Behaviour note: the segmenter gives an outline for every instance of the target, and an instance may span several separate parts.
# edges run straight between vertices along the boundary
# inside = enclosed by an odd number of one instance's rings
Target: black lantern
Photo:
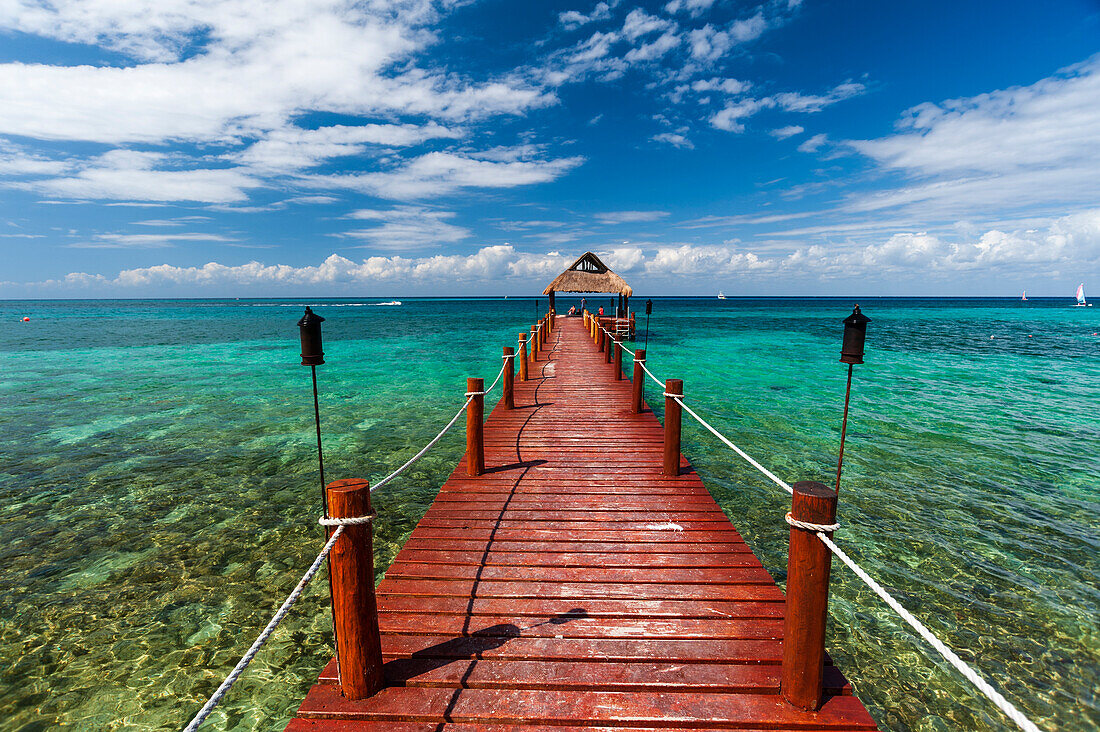
[[[855,304],[852,314],[842,321],[845,325],[843,337],[841,362],[849,364],[863,364],[864,346],[866,332],[866,324],[871,320],[861,313],[859,305]]]
[[[646,309],[645,311],[647,316],[651,315],[652,309],[652,301],[651,299],[647,299],[646,304]]]
[[[325,364],[322,346],[321,323],[326,319],[314,313],[308,305],[305,309],[305,313],[298,323],[300,329],[302,365],[308,365],[312,366]]]

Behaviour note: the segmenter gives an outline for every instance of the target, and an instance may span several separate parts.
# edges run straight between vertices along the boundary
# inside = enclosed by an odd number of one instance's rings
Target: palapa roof
[[[552,281],[542,293],[548,295],[553,292],[606,293],[621,294],[627,297],[632,296],[632,288],[618,275],[611,271],[593,252],[587,252],[580,257],[565,271]]]

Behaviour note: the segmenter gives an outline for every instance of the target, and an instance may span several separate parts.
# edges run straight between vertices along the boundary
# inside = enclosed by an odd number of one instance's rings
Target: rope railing
[[[1039,728],[992,686],[889,593],[820,529],[827,528],[834,531],[836,526],[824,527],[812,525],[810,530],[881,599],[892,609],[953,667],[970,682],[1010,719],[1026,732],[1039,732]],[[790,494],[794,493],[793,487],[779,478],[716,429],[678,396],[668,395],[701,425],[756,469]]]
[[[296,602],[317,572],[346,526],[372,523],[373,515],[351,518],[320,518],[322,526],[336,526],[335,530],[296,586],[233,669],[186,727],[183,732],[193,732],[201,726],[251,663]],[[454,425],[476,397],[490,393],[500,381],[507,368],[512,365],[512,356],[504,356],[501,369],[493,383],[483,392],[467,393],[465,402],[443,429],[416,454],[397,469],[368,489],[371,493],[390,482],[427,454]]]
[[[193,732],[200,727],[228,692],[268,640],[273,632],[285,617],[319,569],[343,531],[343,526],[339,526],[328,540],[309,568],[260,634],[226,678],[210,697],[188,725],[184,728],[184,732]]]

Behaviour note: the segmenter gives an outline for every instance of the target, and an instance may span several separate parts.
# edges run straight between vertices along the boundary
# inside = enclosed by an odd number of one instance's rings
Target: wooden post
[[[622,348],[621,343],[616,340],[614,344],[614,358],[613,356],[614,366],[615,380],[622,380],[623,376],[622,371]]]
[[[639,349],[635,351],[632,387],[632,400],[631,413],[638,414],[642,413],[643,390],[645,374],[641,365],[645,360],[645,349]]]
[[[613,341],[614,337],[608,333],[605,332],[605,360],[609,365],[612,360],[612,353],[614,349]]]
[[[532,363],[537,362],[539,350],[539,342],[537,330],[537,326],[532,325],[531,328],[531,334],[529,338],[530,348],[530,355]]]
[[[471,476],[478,476],[483,473],[485,464],[484,453],[483,417],[484,411],[484,395],[474,395],[467,409],[467,473]],[[484,391],[484,383],[482,378],[467,378],[467,392],[473,393]]]
[[[367,698],[382,689],[384,683],[375,591],[371,524],[345,525],[328,557],[337,655],[341,689],[345,698],[355,700]],[[369,481],[345,479],[332,482],[326,486],[329,515],[334,518],[357,518],[371,515]],[[337,527],[328,527],[329,538]]]
[[[664,475],[669,476],[679,476],[680,464],[681,420],[681,406],[672,398],[666,395],[665,400],[664,435]],[[665,383],[665,394],[683,396],[683,381],[679,379],[668,379]]]
[[[528,368],[526,340],[527,334],[520,331],[518,341],[518,353],[517,357],[519,364],[518,370],[519,374],[519,378],[522,383],[528,381]]]
[[[636,334],[635,313],[631,311],[629,318],[629,336],[632,340],[636,338]]]
[[[505,409],[510,410],[514,409],[514,374],[515,370],[514,365],[515,360],[513,347],[503,347],[504,370],[503,377],[503,404]]]
[[[596,338],[597,346],[598,350],[602,352],[605,348],[605,335],[604,330],[600,327],[598,319],[596,324],[597,331]]]
[[[781,692],[785,700],[799,709],[810,711],[819,709],[823,699],[823,677],[824,645],[831,563],[831,552],[811,530],[791,526],[790,532],[781,682]],[[836,521],[837,493],[822,483],[810,481],[794,483],[791,515],[794,519],[816,524],[831,525]]]

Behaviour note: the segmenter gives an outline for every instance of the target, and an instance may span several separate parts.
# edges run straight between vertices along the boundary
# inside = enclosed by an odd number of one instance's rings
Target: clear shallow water
[[[297,365],[297,321],[304,301],[232,301],[0,302],[0,700],[4,729],[179,729],[224,677],[321,546],[309,370]],[[867,364],[857,367],[840,513],[842,546],[1046,729],[1100,730],[1100,499],[1100,309],[1073,309],[1066,301],[928,300],[864,300],[870,324]],[[828,480],[834,470],[845,369],[838,361],[840,324],[851,304],[842,300],[658,300],[650,330],[648,363],[658,375],[684,378],[688,401],[783,478]],[[401,307],[376,307],[365,299],[322,301],[328,363],[319,369],[328,477],[381,477],[425,443],[460,405],[467,375],[495,376],[501,352],[535,317],[533,300],[404,300]],[[830,649],[884,728],[902,730],[1009,729],[997,712],[916,640],[860,582],[837,564],[832,588]],[[208,724],[210,729],[280,730],[331,653],[323,577],[306,594]],[[683,448],[775,578],[784,580],[787,498],[689,419]],[[459,429],[401,480],[377,493],[376,567],[386,567],[463,451]]]

